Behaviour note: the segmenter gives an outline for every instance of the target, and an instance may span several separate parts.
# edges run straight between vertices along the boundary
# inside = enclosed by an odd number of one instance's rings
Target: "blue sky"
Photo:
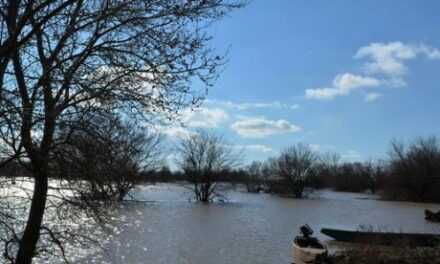
[[[188,128],[205,128],[223,135],[230,143],[246,149],[246,160],[261,159],[276,155],[281,149],[298,142],[310,144],[312,148],[322,152],[330,151],[340,153],[345,160],[361,160],[386,157],[390,140],[394,138],[407,141],[420,136],[438,135],[440,130],[440,76],[439,72],[440,66],[440,1],[365,0],[361,1],[335,0],[330,1],[254,0],[246,7],[231,14],[211,27],[210,31],[214,38],[210,45],[219,52],[229,51],[229,61],[216,84],[209,92],[208,99],[199,111],[183,113]]]

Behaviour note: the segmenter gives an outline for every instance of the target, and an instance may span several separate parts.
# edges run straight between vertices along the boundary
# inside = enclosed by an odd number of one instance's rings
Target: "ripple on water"
[[[306,200],[299,200],[263,194],[251,194],[233,190],[227,193],[228,203],[205,204],[188,202],[191,194],[186,187],[170,184],[159,184],[154,186],[140,187],[135,194],[136,198],[146,201],[155,201],[140,203],[127,203],[118,213],[126,215],[127,220],[116,240],[106,245],[107,253],[103,258],[112,263],[241,263],[291,263],[291,241],[300,225],[309,223],[321,239],[328,239],[317,232],[323,227],[338,227],[352,229],[357,229],[359,225],[368,225],[395,230],[411,232],[440,232],[440,226],[423,220],[423,209],[428,208],[434,210],[440,209],[440,205],[396,202],[376,201],[374,196],[349,193],[339,193],[328,191],[318,192],[314,199]],[[330,243],[331,248],[335,248],[339,244]]]

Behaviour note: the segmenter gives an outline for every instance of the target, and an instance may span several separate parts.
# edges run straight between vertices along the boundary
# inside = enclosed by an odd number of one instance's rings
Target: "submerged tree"
[[[149,133],[135,124],[121,121],[117,116],[109,115],[100,115],[98,116],[90,117],[83,121],[78,122],[78,128],[67,136],[64,132],[59,136],[64,142],[55,150],[51,170],[55,177],[59,177],[70,180],[72,185],[78,185],[77,189],[82,199],[106,201],[122,200],[141,179],[141,172],[156,169],[162,158],[161,147],[161,135]]]
[[[259,161],[253,161],[247,168],[246,173],[247,171],[246,187],[248,192],[259,192],[264,189],[263,188],[264,179],[263,172],[263,163]]]
[[[298,144],[290,147],[284,150],[281,154],[276,161],[275,172],[277,176],[281,178],[281,179],[288,189],[290,193],[294,195],[294,197],[299,198],[303,198],[304,192],[308,178],[312,175],[312,170],[318,158],[316,154],[306,145],[299,143]]]
[[[31,263],[39,240],[47,204],[48,184],[52,154],[61,143],[56,135],[62,123],[65,130],[75,131],[79,119],[86,118],[88,113],[107,111],[125,113],[126,118],[153,118],[158,115],[171,117],[182,108],[197,103],[204,95],[204,90],[196,91],[189,88],[191,81],[197,79],[208,87],[216,77],[217,69],[224,61],[205,46],[210,38],[203,32],[206,25],[235,8],[242,6],[239,1],[215,0],[157,0],[153,1],[133,0],[90,0],[51,0],[43,1],[21,0],[5,0],[0,2],[0,126],[3,152],[8,154],[8,160],[28,161],[34,184],[28,218],[24,229],[14,241],[19,246],[15,257],[10,260],[23,264]]]
[[[178,151],[180,155],[179,160],[179,164],[186,176],[186,177],[192,185],[192,189],[196,200],[203,202],[210,202],[216,197],[222,197],[222,194],[218,190],[218,183],[215,176],[227,169],[236,166],[240,160],[240,155],[233,150],[230,146],[226,145],[222,137],[207,133],[208,132],[199,131],[198,133],[190,136],[188,138],[182,139],[178,147]]]

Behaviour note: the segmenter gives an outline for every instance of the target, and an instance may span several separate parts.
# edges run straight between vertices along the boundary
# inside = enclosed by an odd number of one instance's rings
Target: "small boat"
[[[436,222],[440,222],[440,211],[436,213],[436,212],[431,211],[427,209],[425,209],[425,219],[429,221]]]
[[[328,253],[327,246],[316,238],[310,236],[313,234],[313,230],[307,225],[303,225],[300,229],[302,236],[298,236],[294,239],[292,247],[293,255],[293,263],[296,264],[316,263],[319,261],[326,260]]]
[[[380,245],[404,245],[415,246],[434,247],[440,245],[440,234],[432,234],[410,233],[400,233],[380,232],[358,231],[352,231],[336,229],[326,228],[322,228],[321,233],[333,238],[338,241],[373,244]]]

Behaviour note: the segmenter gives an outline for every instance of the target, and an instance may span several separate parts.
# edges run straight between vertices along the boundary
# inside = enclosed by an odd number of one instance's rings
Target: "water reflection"
[[[328,239],[317,231],[322,227],[335,227],[357,229],[359,225],[370,225],[388,230],[415,232],[440,232],[440,226],[423,220],[423,212],[425,208],[436,210],[440,209],[440,205],[379,201],[372,196],[348,193],[338,193],[327,191],[317,193],[314,200],[298,200],[263,194],[251,194],[239,191],[228,192],[229,203],[204,205],[187,201],[191,195],[188,190],[180,186],[164,184],[154,186],[142,187],[137,190],[136,197],[141,200],[155,202],[127,203],[119,213],[127,217],[127,223],[120,227],[121,231],[116,240],[106,245],[107,253],[102,256],[92,256],[88,262],[97,257],[102,257],[109,263],[268,263],[291,263],[291,241],[300,225],[308,223],[321,239]],[[330,241],[330,248],[333,249],[339,245]]]

